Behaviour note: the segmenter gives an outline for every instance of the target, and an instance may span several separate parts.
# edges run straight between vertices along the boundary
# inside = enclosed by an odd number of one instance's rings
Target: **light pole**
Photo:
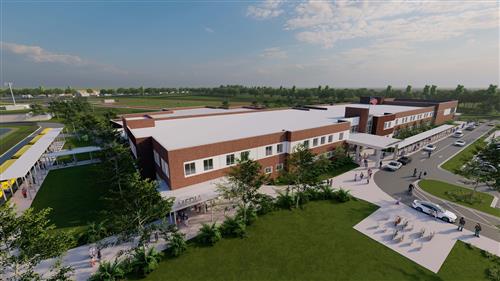
[[[16,102],[13,94],[12,87],[12,82],[6,82],[5,85],[9,87],[10,91],[14,106],[16,105]]]

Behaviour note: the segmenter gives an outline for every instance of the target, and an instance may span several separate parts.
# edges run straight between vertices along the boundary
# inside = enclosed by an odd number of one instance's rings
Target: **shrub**
[[[321,194],[323,200],[330,200],[335,198],[335,193],[333,189],[329,186],[327,185],[323,185],[319,187]]]
[[[152,247],[147,249],[140,247],[135,249],[132,259],[130,264],[132,271],[141,276],[145,276],[153,271],[157,268],[159,263],[161,259],[162,254]]]
[[[496,265],[493,266],[487,269],[488,277],[488,278],[493,281],[500,281],[500,266]]]
[[[335,195],[334,197],[336,201],[341,202],[346,202],[350,200],[351,199],[350,192],[341,188],[333,193],[335,193]]]
[[[216,243],[221,240],[222,237],[220,231],[214,222],[212,225],[204,224],[203,224],[199,234],[197,238],[198,243],[203,246],[212,246]]]
[[[89,281],[116,281],[124,279],[124,277],[126,273],[126,271],[123,264],[116,259],[112,262],[104,261],[100,263],[98,270],[89,278]]]
[[[169,237],[168,244],[168,248],[165,250],[167,254],[171,257],[177,257],[187,250],[187,244],[182,233],[176,232]]]
[[[256,208],[252,206],[250,206],[246,208],[246,220],[245,217],[245,208],[243,207],[241,207],[238,209],[235,217],[236,217],[242,220],[246,225],[250,225],[258,219]]]
[[[91,223],[85,231],[78,238],[78,244],[81,245],[92,243],[94,243],[106,237],[107,237],[108,231],[105,226],[105,222],[101,222],[99,223]]]
[[[257,210],[257,214],[259,215],[263,215],[273,211],[277,208],[276,207],[274,200],[271,196],[263,194],[258,194],[256,200]]]
[[[242,238],[245,236],[246,232],[246,225],[242,220],[242,219],[238,217],[232,218],[226,217],[226,219],[223,223],[220,228],[221,233],[223,237],[238,237]]]
[[[287,209],[292,209],[295,203],[294,201],[294,197],[293,196],[288,193],[290,192],[282,193],[280,192],[277,197],[276,204],[276,205],[278,208]]]

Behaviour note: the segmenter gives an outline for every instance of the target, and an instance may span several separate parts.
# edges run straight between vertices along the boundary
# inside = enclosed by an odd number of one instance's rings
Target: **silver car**
[[[431,202],[418,200],[414,200],[412,204],[412,207],[416,209],[416,210],[436,217],[446,222],[453,223],[456,221],[457,217],[454,213],[443,208],[439,205]]]

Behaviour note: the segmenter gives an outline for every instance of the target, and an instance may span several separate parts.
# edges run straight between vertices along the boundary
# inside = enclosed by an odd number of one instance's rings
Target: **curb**
[[[418,180],[411,183],[415,186],[416,190],[417,189],[424,194],[429,197],[431,197],[435,199],[440,200],[455,207],[459,207],[464,208],[472,212],[477,212],[492,219],[495,219],[500,220],[500,217],[495,216],[476,209],[471,208],[460,204],[455,203],[434,195],[427,192],[421,188],[420,188],[418,184],[420,180]]]

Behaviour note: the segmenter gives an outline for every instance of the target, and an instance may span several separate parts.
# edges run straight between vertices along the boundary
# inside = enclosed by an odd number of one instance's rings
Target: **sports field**
[[[19,125],[0,125],[0,155],[6,152],[12,147],[35,131],[38,127],[32,124],[23,125]]]

